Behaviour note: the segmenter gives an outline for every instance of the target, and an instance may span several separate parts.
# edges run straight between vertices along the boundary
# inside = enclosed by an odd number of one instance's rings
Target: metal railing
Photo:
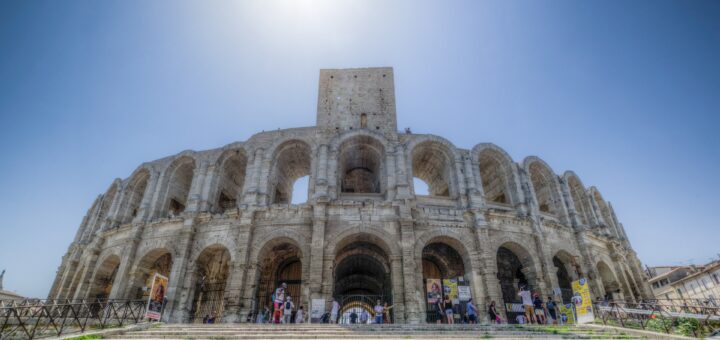
[[[690,320],[691,327],[687,327],[686,332],[690,332],[696,337],[704,334],[711,333],[720,327],[720,307],[703,300],[673,299],[649,300],[635,302],[611,300],[611,301],[595,303],[594,306],[596,317],[600,319],[604,325],[610,324],[623,327],[632,328],[650,329],[656,331],[662,331],[669,334],[678,332],[683,320]]]
[[[58,300],[26,299],[24,300],[0,300],[0,340],[11,339],[30,339],[85,332],[89,330],[95,330],[111,328],[140,323],[144,318],[147,300]]]

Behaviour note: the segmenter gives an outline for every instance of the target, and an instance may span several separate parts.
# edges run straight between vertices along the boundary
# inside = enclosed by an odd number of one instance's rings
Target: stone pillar
[[[586,269],[585,277],[589,279],[592,292],[596,297],[604,297],[604,288],[602,283],[602,279],[596,269],[595,263],[593,263],[593,257],[590,250],[590,243],[587,241],[586,236],[587,230],[583,227],[575,231],[575,238],[578,244],[581,260],[583,262]]]
[[[150,175],[149,179],[139,206],[138,211],[135,217],[132,222],[135,223],[150,219],[150,215],[152,214],[152,209],[151,205],[153,202],[155,197],[156,191],[159,181],[158,181],[161,175],[157,171],[153,171]]]
[[[595,217],[597,221],[598,225],[607,227],[610,225],[605,220],[597,202],[594,195],[589,195],[590,200],[592,208],[592,209],[595,213]]]
[[[581,224],[582,226],[581,220],[575,207],[575,203],[570,190],[568,183],[564,179],[560,178],[559,180],[562,193],[565,202],[566,202],[569,220],[570,224],[577,229]]]
[[[327,218],[326,204],[319,203],[314,206],[313,213],[313,226],[310,253],[310,272],[308,285],[311,299],[320,299],[318,298],[330,299],[329,295],[323,293],[322,285],[324,281],[323,264],[324,266],[325,233]],[[332,279],[332,275],[327,277],[328,281]]]
[[[465,176],[469,206],[474,209],[481,209],[485,206],[484,189],[482,186],[482,180],[480,177],[479,168],[479,164],[475,163],[469,155],[465,155],[464,158],[464,162]]]
[[[416,284],[416,268],[422,268],[422,263],[416,263],[414,251],[416,241],[414,231],[414,224],[409,211],[403,214],[407,217],[401,217],[399,222],[400,226],[402,259],[401,264],[403,280],[405,319],[407,323],[417,324],[425,319],[421,313],[421,307],[420,303],[417,299],[418,293],[423,293]],[[400,310],[396,310],[396,319],[400,313]],[[404,209],[401,205],[400,210]]]
[[[315,200],[322,202],[328,202],[328,145],[324,144],[320,146],[318,151],[317,172],[317,177],[315,183],[315,192],[314,196]]]
[[[238,245],[237,264],[234,270],[237,275],[237,284],[239,284],[237,295],[240,300],[236,309],[229,311],[239,315],[240,322],[246,319],[248,314],[252,312],[255,302],[253,285],[248,278],[253,277],[249,271],[256,269],[250,264],[255,263],[256,259],[249,259],[250,251],[253,247],[254,230],[253,223],[253,217],[254,213],[251,211],[243,211],[240,221],[238,233]],[[233,280],[235,280],[235,274],[233,274]]]
[[[613,269],[617,276],[625,296],[626,301],[631,302],[635,302],[635,298],[632,291],[629,281],[625,274],[624,270],[623,270],[621,265],[617,266],[620,264],[619,258],[615,257],[613,259]]]
[[[90,254],[84,254],[84,257],[88,257],[87,263],[82,273],[81,274],[80,281],[74,293],[73,299],[94,299],[95,297],[90,297],[90,292],[92,284],[92,279],[96,270],[99,253],[96,249],[88,252]]]
[[[207,176],[208,170],[208,162],[201,162],[198,167],[194,170],[193,177],[190,190],[189,190],[186,209],[185,208],[185,212],[190,213],[196,213],[200,211],[201,195],[205,177]]]
[[[404,282],[406,279],[404,276],[405,270],[403,267],[403,261],[402,256],[394,255],[389,255],[391,271],[391,284],[392,286],[394,311],[393,315],[395,318],[395,323],[399,323],[401,324],[406,323],[406,305],[404,287],[405,286]]]
[[[149,205],[150,212],[147,215],[148,220],[160,218],[163,213],[166,198],[163,191],[167,191],[166,188],[168,186],[166,182],[167,168],[161,173],[160,173],[153,188],[152,200]]]
[[[113,285],[110,295],[110,299],[131,298],[129,296],[135,277],[135,260],[138,247],[142,239],[143,225],[134,225],[132,233],[133,237],[129,241],[124,250],[122,256],[122,260],[119,266],[116,276],[116,281]]]
[[[210,211],[210,210],[216,202],[210,201],[215,198],[214,192],[217,187],[216,181],[219,176],[220,169],[215,165],[210,165],[206,168],[206,172],[203,181],[202,188],[200,191],[198,207],[198,211]]]
[[[245,265],[244,260],[243,262],[236,260],[229,264],[229,276],[225,287],[224,296],[224,309],[223,322],[228,323],[238,323],[244,321],[240,317],[240,310],[243,305],[241,297],[242,293],[242,289],[243,269]]]
[[[166,313],[163,317],[163,321],[180,322],[184,322],[190,318],[189,313],[192,307],[192,287],[194,275],[194,266],[195,262],[193,257],[199,254],[193,254],[193,247],[195,230],[192,225],[192,220],[186,220],[182,230],[177,234],[178,246],[178,253],[173,262],[166,295],[167,297]]]
[[[262,166],[262,162],[264,157],[264,149],[259,148],[254,151],[253,161],[252,165],[248,168],[248,172],[251,172],[250,176],[251,180],[249,189],[247,190],[246,203],[254,205],[259,204],[259,183],[261,175]]]
[[[409,173],[406,160],[407,152],[406,147],[401,144],[396,147],[395,151],[395,155],[397,182],[397,192],[396,199],[408,199],[412,197],[409,184],[409,179],[408,175]]]
[[[395,164],[395,150],[386,150],[386,158],[385,162],[386,172],[386,180],[387,178],[386,187],[386,200],[393,200],[396,195],[396,186],[397,170]]]

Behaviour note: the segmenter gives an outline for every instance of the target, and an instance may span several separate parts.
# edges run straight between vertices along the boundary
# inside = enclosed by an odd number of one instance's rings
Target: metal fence
[[[59,336],[74,333],[80,333],[90,330],[96,330],[122,326],[139,323],[144,320],[144,316],[147,300],[48,300],[34,299],[26,299],[24,300],[0,300],[0,340],[11,339],[31,339],[43,337]]]
[[[647,329],[669,333],[675,332],[681,320],[691,320],[698,325],[690,329],[696,337],[706,333],[711,333],[720,327],[720,308],[713,303],[703,300],[673,299],[664,300],[650,300],[637,302],[623,301],[611,301],[596,303],[594,307],[596,315],[605,325],[612,324],[623,327]]]

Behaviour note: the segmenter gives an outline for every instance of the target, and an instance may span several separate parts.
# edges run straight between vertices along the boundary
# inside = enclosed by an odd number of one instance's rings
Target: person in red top
[[[284,305],[286,293],[287,283],[282,283],[276,290],[274,294],[274,302],[273,323],[279,324],[282,316]]]

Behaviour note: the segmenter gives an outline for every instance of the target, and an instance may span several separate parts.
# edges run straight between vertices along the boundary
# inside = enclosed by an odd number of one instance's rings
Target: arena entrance
[[[334,290],[333,295],[341,306],[339,318],[339,323],[349,324],[352,320],[352,312],[357,313],[358,319],[363,311],[367,311],[371,319],[373,309],[378,300],[389,306],[393,306],[389,257],[383,249],[372,243],[365,241],[355,241],[342,248],[337,254],[335,262],[334,281]],[[394,322],[393,311],[391,308],[385,317],[387,323]]]
[[[302,279],[302,265],[301,261],[302,255],[299,248],[295,244],[283,241],[279,242],[267,247],[260,255],[258,287],[256,300],[257,302],[256,310],[261,312],[266,305],[272,312],[273,308],[273,294],[278,287],[283,283],[287,284],[286,296],[290,296],[298,309],[302,303],[301,291]],[[296,311],[293,312],[292,320],[295,320],[294,314]],[[307,305],[303,307],[307,310]]]
[[[498,248],[497,255],[497,259],[498,277],[501,289],[504,306],[497,306],[498,312],[506,311],[506,319],[508,323],[518,323],[517,316],[523,314],[522,300],[518,295],[519,289],[522,285],[534,293],[539,293],[537,283],[537,279],[531,255],[525,248],[513,242],[509,242]]]
[[[224,247],[219,245],[215,245],[207,248],[202,252],[196,261],[195,280],[192,309],[190,314],[191,322],[201,322],[205,319],[215,317],[218,321],[223,317],[224,309],[224,296],[225,288],[229,272],[230,252]]]
[[[468,285],[465,275],[465,269],[462,257],[454,248],[443,242],[433,242],[428,244],[423,248],[422,255],[423,284],[426,294],[426,323],[448,322],[442,319],[439,312],[438,301],[441,303],[445,296],[449,296],[457,307],[459,312],[464,314],[467,302],[460,302],[457,295],[457,288],[452,291],[451,285],[459,286],[464,286]],[[448,283],[447,290],[444,287],[444,283]],[[459,282],[460,278],[464,281]]]

